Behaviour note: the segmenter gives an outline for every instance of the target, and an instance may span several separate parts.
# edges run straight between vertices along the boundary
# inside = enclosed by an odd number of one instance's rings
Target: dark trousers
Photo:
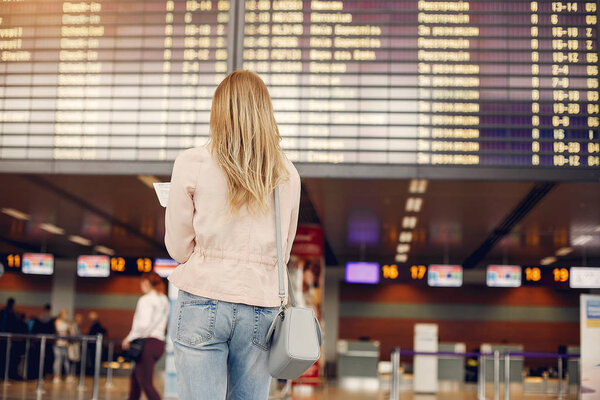
[[[153,338],[147,338],[144,343],[140,359],[135,365],[131,376],[129,400],[139,400],[141,396],[142,392],[144,392],[148,400],[160,400],[161,398],[159,394],[156,390],[153,384],[153,377],[154,367],[156,363],[160,358],[164,352],[165,348],[165,343],[159,339]]]

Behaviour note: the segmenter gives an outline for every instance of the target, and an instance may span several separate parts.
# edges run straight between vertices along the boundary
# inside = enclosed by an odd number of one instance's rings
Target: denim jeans
[[[66,345],[54,345],[53,349],[54,353],[53,372],[56,377],[61,377],[61,370],[64,364],[64,372],[66,377],[70,371],[68,355],[68,349]]]
[[[265,342],[267,331],[278,311],[278,307],[270,308],[225,302],[197,296],[180,290],[175,311],[175,325],[171,331],[173,342],[178,381],[179,400],[267,400],[271,379],[268,370],[268,353],[269,347]]]

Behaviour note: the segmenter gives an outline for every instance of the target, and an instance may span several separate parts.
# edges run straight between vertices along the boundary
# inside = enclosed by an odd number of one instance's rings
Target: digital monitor
[[[487,268],[486,282],[488,287],[520,287],[522,274],[521,267],[512,265],[489,265]]]
[[[459,265],[430,265],[428,268],[428,285],[436,287],[458,287],[462,286],[463,280],[463,268]]]
[[[80,277],[108,277],[110,274],[110,261],[108,256],[94,255],[83,255],[78,257],[77,264],[77,275]]]
[[[590,267],[570,267],[570,277],[569,284],[571,288],[584,289],[595,289],[600,288],[600,268]]]
[[[349,283],[376,284],[378,284],[380,279],[379,272],[379,264],[374,262],[347,262],[345,269],[345,281]]]
[[[154,262],[153,270],[160,276],[164,278],[168,277],[179,264],[175,260],[167,258],[157,258]]]
[[[38,253],[24,253],[22,260],[22,272],[26,274],[43,275],[52,275],[54,266],[54,257],[52,254]]]

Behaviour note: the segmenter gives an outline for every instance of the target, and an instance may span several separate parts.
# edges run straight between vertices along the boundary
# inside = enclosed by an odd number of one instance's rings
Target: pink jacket
[[[213,159],[207,146],[189,149],[181,153],[175,161],[172,174],[170,191],[165,220],[166,227],[165,242],[169,254],[180,264],[168,279],[179,289],[200,296],[229,302],[268,307],[279,306],[276,244],[273,201],[271,196],[270,212],[250,214],[244,206],[237,215],[229,213],[225,174]],[[300,178],[293,164],[286,160],[290,178],[280,186],[282,239],[285,262],[288,262],[292,244],[296,233],[300,194]]]

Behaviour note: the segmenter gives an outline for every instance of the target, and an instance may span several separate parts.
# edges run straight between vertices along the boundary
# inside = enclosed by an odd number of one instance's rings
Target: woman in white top
[[[161,358],[165,348],[165,333],[167,325],[169,312],[169,301],[165,294],[165,285],[163,279],[155,272],[143,273],[141,280],[141,289],[144,294],[137,302],[131,330],[122,343],[123,350],[127,350],[131,341],[141,338],[145,339],[140,359],[136,363],[131,376],[129,400],[139,400],[143,391],[148,400],[160,400],[160,396],[153,384],[153,375],[155,363]]]
[[[57,339],[54,346],[54,359],[53,368],[54,376],[53,383],[60,383],[61,370],[64,365],[65,376],[66,374],[70,378],[69,374],[70,370],[68,356],[68,341],[64,339]],[[56,335],[61,336],[67,336],[70,334],[69,330],[68,313],[66,309],[61,309],[54,323],[55,327]]]

